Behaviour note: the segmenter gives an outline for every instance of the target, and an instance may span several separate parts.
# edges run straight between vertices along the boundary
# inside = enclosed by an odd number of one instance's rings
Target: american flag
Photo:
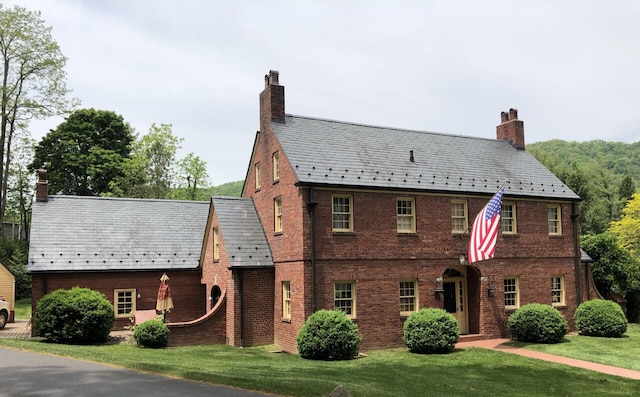
[[[501,206],[504,189],[502,186],[499,190],[476,217],[472,226],[468,251],[468,259],[469,263],[490,259],[494,256],[498,229],[500,228]]]

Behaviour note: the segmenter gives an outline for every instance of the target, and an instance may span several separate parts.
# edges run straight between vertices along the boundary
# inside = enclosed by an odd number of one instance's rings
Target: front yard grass
[[[640,360],[637,359],[640,352],[640,324],[630,323],[625,334],[620,338],[610,338],[594,337],[575,335],[565,336],[561,343],[548,345],[544,344],[534,344],[518,343],[514,345],[533,350],[604,364],[634,370],[640,371]]]
[[[31,298],[24,298],[16,301],[14,305],[15,316],[15,320],[29,320],[31,316]]]
[[[621,396],[640,395],[640,382],[590,371],[527,358],[507,353],[476,348],[456,349],[449,355],[420,355],[409,353],[406,348],[367,352],[366,356],[355,360],[331,362],[305,360],[296,355],[269,352],[269,347],[243,349],[220,345],[181,347],[154,350],[139,348],[131,344],[120,344],[93,346],[79,346],[61,345],[32,341],[0,339],[0,346],[23,349],[112,364],[133,369],[200,381],[289,396],[326,396],[340,383],[354,396],[533,396]],[[636,337],[624,339],[631,343]],[[609,340],[600,342],[606,344]]]

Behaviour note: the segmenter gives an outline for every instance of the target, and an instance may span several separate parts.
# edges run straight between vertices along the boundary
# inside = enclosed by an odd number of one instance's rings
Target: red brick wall
[[[32,306],[34,313],[38,300],[48,293],[58,289],[69,289],[77,286],[89,288],[103,293],[113,305],[114,289],[136,289],[140,296],[136,301],[136,310],[148,310],[155,309],[158,289],[163,271],[151,271],[149,272],[133,272],[57,273],[49,274],[33,273],[32,278]],[[201,276],[199,270],[166,272],[170,279],[169,283],[175,308],[168,315],[169,321],[187,321],[201,317],[205,312],[204,290],[200,283]],[[113,329],[120,329],[131,324],[128,318],[118,318]]]
[[[170,331],[169,344],[171,346],[202,345],[207,344],[226,344],[226,301],[224,293],[215,308],[204,316],[198,319],[188,322],[167,324]]]
[[[250,269],[233,272],[240,272],[243,278],[242,323],[242,330],[243,346],[252,346],[272,344],[274,340],[274,321],[272,313],[274,309],[274,268],[268,269]]]

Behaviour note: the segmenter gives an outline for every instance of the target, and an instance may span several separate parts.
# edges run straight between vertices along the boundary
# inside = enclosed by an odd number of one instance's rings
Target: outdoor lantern
[[[493,298],[495,295],[496,288],[495,285],[491,284],[487,287],[487,292],[489,297]]]
[[[444,290],[442,286],[442,278],[438,277],[436,280],[435,296],[436,300],[441,300],[444,294]]]

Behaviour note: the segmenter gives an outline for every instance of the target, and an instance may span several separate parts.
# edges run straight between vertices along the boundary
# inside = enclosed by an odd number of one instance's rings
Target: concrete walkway
[[[0,338],[17,339],[29,339],[31,336],[31,325],[30,321],[26,320],[18,320],[13,323],[7,323],[4,329],[0,330]]]
[[[490,339],[456,343],[455,348],[461,348],[476,347],[495,350],[527,357],[586,369],[611,375],[623,377],[636,380],[640,380],[640,371],[630,370],[602,364],[594,363],[586,361],[529,350],[508,345],[507,342],[513,342],[508,339]]]

